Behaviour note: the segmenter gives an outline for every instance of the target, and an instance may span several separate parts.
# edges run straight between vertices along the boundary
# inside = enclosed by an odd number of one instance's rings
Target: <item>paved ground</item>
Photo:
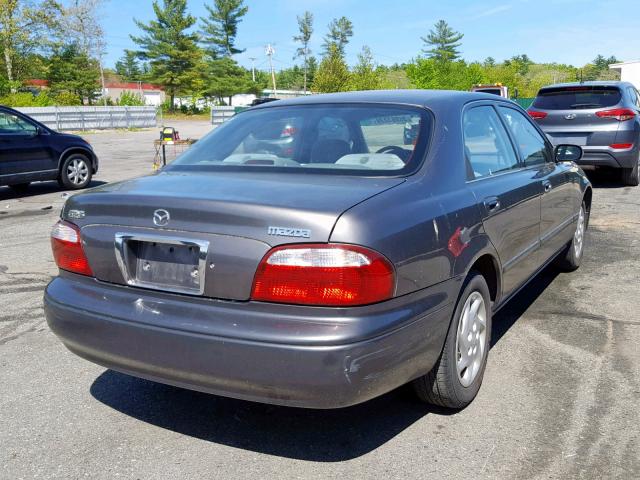
[[[55,270],[48,246],[49,227],[55,222],[64,198],[55,185],[36,185],[26,197],[18,198],[0,186],[0,478],[307,478],[638,478],[640,471],[640,315],[637,304],[640,273],[640,188],[619,188],[611,178],[596,176],[593,214],[583,266],[576,273],[559,275],[550,269],[544,272],[494,320],[494,341],[481,393],[468,409],[453,415],[421,405],[405,387],[364,405],[338,411],[309,411],[262,405],[201,394],[136,379],[95,366],[69,353],[48,329],[42,314],[42,290]],[[97,181],[109,181],[150,172],[156,131],[87,134],[103,162]],[[175,122],[183,136],[200,137],[209,127],[205,124]]]

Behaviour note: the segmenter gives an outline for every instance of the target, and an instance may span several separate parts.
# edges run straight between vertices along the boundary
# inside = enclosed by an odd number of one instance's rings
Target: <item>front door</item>
[[[11,112],[0,109],[0,176],[7,178],[17,175],[57,169],[56,159],[53,158],[45,135],[40,135],[36,125]]]
[[[551,146],[549,142],[528,117],[518,110],[508,107],[499,107],[500,112],[519,149],[525,166],[534,172],[536,178],[540,183],[542,192],[541,205],[540,240],[541,240],[540,257],[541,264],[545,262],[553,256],[571,240],[575,228],[576,214],[577,210],[575,190],[577,186],[571,183],[567,173],[568,165],[555,163]]]
[[[541,183],[536,177],[536,172],[526,169],[520,160],[512,142],[496,110],[490,105],[481,105],[466,109],[463,119],[465,150],[469,179],[468,185],[477,198],[483,217],[483,225],[500,258],[502,266],[502,293],[506,297],[524,283],[539,266],[539,247]]]

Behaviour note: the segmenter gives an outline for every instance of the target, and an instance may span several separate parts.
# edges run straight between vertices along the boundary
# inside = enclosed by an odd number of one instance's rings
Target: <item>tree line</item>
[[[189,13],[187,0],[153,0],[154,18],[148,22],[135,20],[138,31],[130,36],[137,48],[124,51],[113,71],[103,66],[106,43],[99,19],[100,9],[105,0],[69,0],[64,5],[55,0],[0,0],[0,103],[37,105],[95,103],[100,101],[100,84],[106,80],[143,81],[163,86],[168,97],[167,108],[173,108],[176,98],[205,99],[217,103],[229,103],[232,96],[238,93],[259,93],[272,86],[271,73],[262,69],[252,70],[239,65],[234,56],[245,51],[237,42],[238,29],[249,8],[242,0],[207,0],[203,18],[197,18]],[[473,84],[500,82],[517,91],[521,97],[532,97],[541,86],[560,81],[615,79],[617,75],[607,67],[618,60],[614,57],[606,58],[600,55],[582,68],[554,63],[538,64],[524,54],[499,62],[490,57],[481,62],[468,62],[460,57],[464,34],[456,31],[444,20],[440,20],[421,40],[423,48],[413,60],[405,64],[379,65],[370,47],[362,46],[355,65],[349,66],[345,59],[346,49],[354,35],[354,25],[346,16],[335,18],[326,26],[321,49],[316,58],[310,47],[315,31],[313,12],[306,11],[296,18],[294,66],[281,69],[274,75],[278,89],[310,90],[317,93],[388,88],[427,88],[469,90]],[[32,78],[48,80],[49,89],[43,92],[29,91],[23,82]],[[144,100],[128,93],[118,101],[134,105]]]

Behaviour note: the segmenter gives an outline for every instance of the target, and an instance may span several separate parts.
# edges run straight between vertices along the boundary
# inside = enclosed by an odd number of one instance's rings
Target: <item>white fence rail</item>
[[[236,111],[236,107],[230,106],[217,106],[211,108],[211,123],[214,125],[219,125],[223,123],[228,120],[235,115]]]
[[[157,126],[157,108],[152,106],[109,107],[101,106],[79,106],[75,107],[22,107],[15,109],[30,116],[36,120],[55,130],[92,130],[122,128],[141,128]]]

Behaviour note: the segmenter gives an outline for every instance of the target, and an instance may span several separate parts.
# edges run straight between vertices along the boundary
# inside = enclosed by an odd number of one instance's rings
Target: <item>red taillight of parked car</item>
[[[75,225],[61,220],[54,225],[51,234],[51,242],[54,259],[58,267],[61,269],[84,275],[93,276],[93,273],[90,267],[82,246],[81,240],[80,229]]]
[[[395,281],[394,267],[383,255],[363,247],[339,244],[300,244],[283,246],[272,249],[264,258],[257,269],[254,281],[252,295],[253,300],[281,303],[320,306],[353,306],[371,304],[386,300],[393,296]]]
[[[611,118],[615,119],[619,121],[625,121],[633,119],[636,115],[634,111],[630,109],[622,108],[618,108],[614,109],[606,110],[596,112],[596,116],[603,118]]]
[[[535,111],[529,110],[531,111],[527,111],[530,117],[537,120],[546,118],[548,114],[545,112]]]
[[[610,145],[611,148],[615,149],[628,150],[633,148],[633,143],[615,143]]]

